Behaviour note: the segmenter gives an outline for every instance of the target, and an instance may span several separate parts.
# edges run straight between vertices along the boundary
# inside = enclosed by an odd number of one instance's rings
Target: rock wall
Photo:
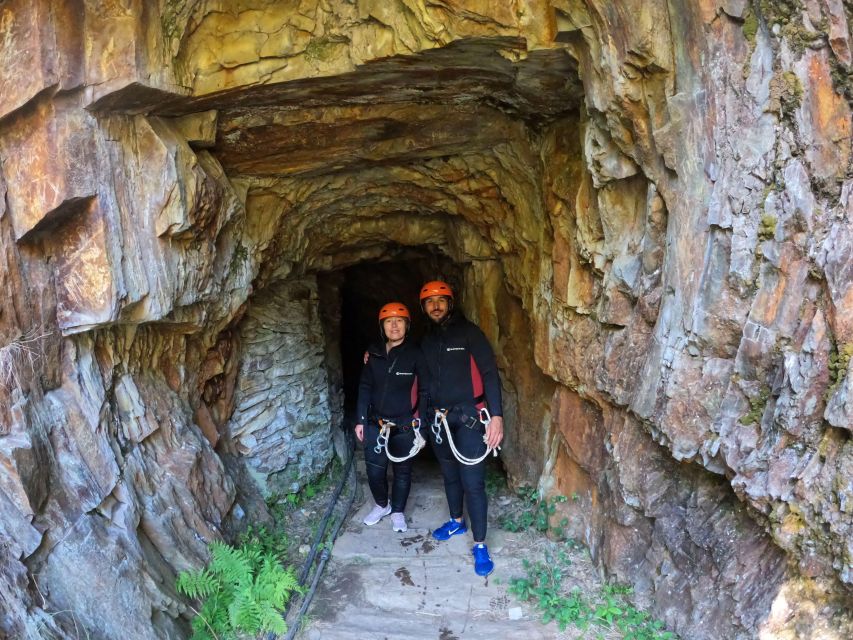
[[[317,284],[313,277],[269,285],[258,296],[259,300],[250,305],[239,327],[242,352],[235,390],[235,407],[227,428],[237,450],[265,495],[277,494],[282,495],[295,492],[331,460],[333,423],[329,395],[329,384],[324,360],[325,338],[319,317]]]
[[[849,604],[853,551],[853,364],[853,210],[851,169],[850,4],[841,0],[650,2],[556,0],[420,2],[242,3],[239,9],[215,0],[103,3],[8,0],[0,5],[0,283],[9,294],[0,298],[0,592],[2,632],[13,637],[36,631],[74,638],[75,628],[98,629],[104,637],[178,637],[186,631],[185,605],[173,592],[174,573],[202,561],[207,543],[243,512],[240,467],[261,469],[264,484],[296,453],[283,416],[332,416],[339,408],[323,406],[323,376],[278,376],[276,366],[329,360],[314,343],[303,361],[292,347],[269,352],[281,335],[263,332],[263,319],[318,274],[389,257],[403,247],[426,247],[463,265],[465,308],[495,343],[513,405],[505,457],[510,476],[567,494],[574,527],[609,573],[634,585],[639,596],[685,638],[795,636],[807,627],[850,636]],[[322,321],[302,308],[298,330],[320,342]],[[262,396],[280,420],[251,420],[249,405]],[[310,445],[322,465],[322,428]],[[253,365],[273,361],[254,382]],[[314,400],[297,400],[303,383]],[[268,385],[282,396],[252,393]]]

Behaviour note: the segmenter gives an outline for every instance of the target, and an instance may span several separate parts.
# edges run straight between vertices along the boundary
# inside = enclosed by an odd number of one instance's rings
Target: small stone
[[[508,609],[508,620],[519,620],[523,618],[523,610],[519,607],[513,607]]]
[[[298,551],[300,555],[306,555],[308,554],[310,550],[310,546],[306,544],[303,544],[299,546]]]

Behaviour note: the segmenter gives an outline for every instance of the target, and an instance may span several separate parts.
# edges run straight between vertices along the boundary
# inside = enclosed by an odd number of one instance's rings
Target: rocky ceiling
[[[278,236],[296,238],[301,246],[291,258],[304,267],[335,268],[372,256],[385,244],[438,244],[446,250],[455,234],[450,216],[474,205],[478,215],[493,206],[502,208],[499,179],[485,176],[498,153],[513,153],[512,146],[532,147],[538,131],[560,119],[576,122],[583,94],[575,60],[563,49],[528,51],[525,39],[502,37],[455,41],[440,49],[376,60],[345,74],[220,92],[199,98],[184,98],[144,105],[152,114],[206,130],[208,135],[193,146],[208,149],[220,163],[231,181],[250,191],[249,203],[258,203],[264,216],[288,213]],[[123,101],[120,94],[95,105],[117,111],[144,106],[134,91]],[[353,220],[361,217],[375,220],[353,230]],[[421,224],[412,226],[408,213],[418,216]],[[528,169],[518,179],[536,179]]]

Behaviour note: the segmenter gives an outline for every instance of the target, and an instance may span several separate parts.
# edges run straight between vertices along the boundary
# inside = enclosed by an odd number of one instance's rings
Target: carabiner
[[[436,409],[434,421],[433,421],[431,428],[436,444],[441,445],[443,441],[441,434],[441,428],[440,423],[444,418],[444,414],[437,410]]]

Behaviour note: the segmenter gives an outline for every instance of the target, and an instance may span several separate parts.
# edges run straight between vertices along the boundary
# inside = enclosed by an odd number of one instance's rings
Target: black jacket
[[[474,324],[464,318],[460,312],[454,311],[446,321],[440,324],[431,323],[430,329],[422,340],[421,345],[430,373],[429,400],[432,407],[448,409],[460,405],[469,405],[484,400],[491,415],[502,416],[501,384],[493,350],[482,331]],[[478,397],[475,393],[472,361],[475,365],[483,382],[483,397]]]
[[[402,344],[392,348],[386,355],[385,345],[374,344],[368,349],[369,359],[362,369],[359,386],[356,419],[357,424],[366,424],[370,417],[380,417],[392,419],[407,418],[413,414],[413,408],[418,408],[421,417],[425,416],[429,378],[428,369],[421,349],[406,339]]]

